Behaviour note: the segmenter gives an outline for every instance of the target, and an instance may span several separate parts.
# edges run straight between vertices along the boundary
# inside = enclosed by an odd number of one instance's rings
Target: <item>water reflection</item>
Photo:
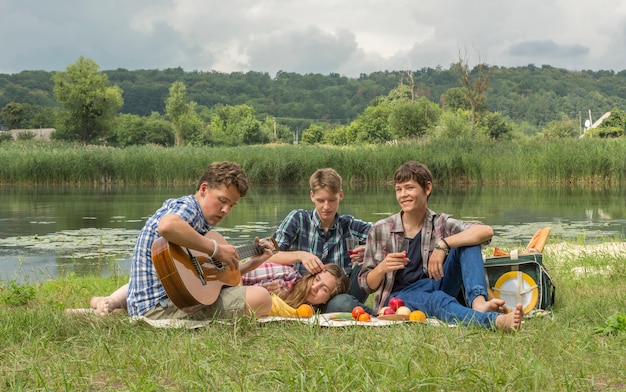
[[[95,274],[127,273],[136,235],[146,219],[168,198],[193,193],[193,187],[13,187],[0,187],[0,279],[9,280],[27,277],[30,281],[72,273],[80,275]],[[591,242],[600,237],[613,236],[623,239],[625,218],[624,188],[613,188],[529,187],[515,188],[473,187],[466,189],[436,187],[430,200],[430,207],[437,211],[443,211],[465,220],[480,220],[493,226],[496,232],[493,244],[502,247],[524,245],[537,229],[552,226],[551,241],[557,241],[563,238],[580,239]],[[288,212],[296,208],[313,208],[306,187],[253,187],[217,229],[234,245],[249,243],[255,236],[268,237]],[[393,188],[389,186],[368,186],[364,187],[346,187],[340,213],[356,215],[364,220],[375,221],[398,211]]]

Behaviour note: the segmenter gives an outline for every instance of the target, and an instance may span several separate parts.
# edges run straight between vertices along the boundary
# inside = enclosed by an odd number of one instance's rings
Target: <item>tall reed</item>
[[[29,141],[4,143],[0,144],[0,182],[4,184],[94,184],[108,183],[123,184],[193,184],[210,162],[224,160],[237,161],[245,169],[251,182],[259,184],[278,184],[305,183],[314,170],[324,167],[332,167],[339,171],[347,182],[366,183],[389,182],[395,169],[406,160],[417,160],[429,166],[436,180],[446,183],[476,183],[495,184],[518,183],[599,183],[620,184],[626,179],[626,140],[575,140],[550,142],[537,141],[521,142],[450,142],[443,144],[439,141],[421,142],[406,142],[395,145],[356,145],[347,147],[288,145],[247,146],[227,148],[185,146],[173,148],[166,148],[150,145],[119,149],[108,147]]]

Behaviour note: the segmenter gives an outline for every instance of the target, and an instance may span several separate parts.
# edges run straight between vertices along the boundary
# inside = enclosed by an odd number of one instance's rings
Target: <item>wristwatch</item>
[[[439,245],[438,241],[433,248],[438,249],[444,252],[445,255],[449,255],[448,254],[450,250],[450,249],[446,247],[445,248]]]

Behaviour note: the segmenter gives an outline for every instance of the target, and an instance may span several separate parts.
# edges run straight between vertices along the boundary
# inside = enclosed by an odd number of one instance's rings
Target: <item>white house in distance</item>
[[[55,130],[55,128],[40,128],[36,129],[14,129],[7,131],[12,134],[15,141],[20,133],[31,133],[35,135],[34,139],[39,140],[50,140],[50,136]]]

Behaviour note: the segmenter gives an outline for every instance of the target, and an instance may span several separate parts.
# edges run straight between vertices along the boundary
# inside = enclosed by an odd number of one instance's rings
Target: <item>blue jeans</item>
[[[491,328],[495,327],[496,317],[501,314],[497,312],[482,312],[471,309],[471,305],[474,299],[480,295],[488,299],[487,284],[484,272],[482,255],[480,246],[452,248],[444,263],[444,277],[438,281],[427,278],[421,279],[400,291],[392,293],[391,297],[400,297],[409,308],[421,310],[429,316],[451,323],[458,323]],[[463,306],[457,299],[464,287],[465,301],[470,307]]]
[[[362,306],[367,313],[373,314],[373,310],[370,308],[364,305],[364,303],[367,299],[368,295],[362,290],[358,284],[358,277],[361,267],[355,264],[349,276],[350,280],[350,286],[347,294],[339,294],[330,299],[328,303],[320,305],[318,308],[323,313],[346,312],[351,312],[354,307],[358,306]]]

